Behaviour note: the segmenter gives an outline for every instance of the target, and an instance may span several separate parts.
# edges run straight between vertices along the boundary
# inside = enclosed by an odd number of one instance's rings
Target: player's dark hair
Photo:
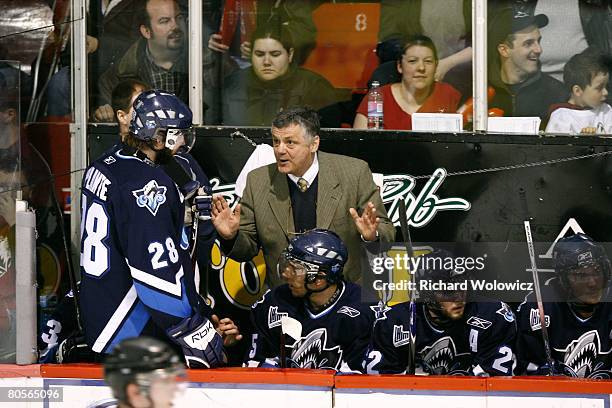
[[[408,49],[414,46],[422,46],[428,48],[432,51],[434,58],[437,63],[438,57],[437,50],[433,41],[430,37],[423,35],[419,35],[410,36],[404,39],[402,43],[401,53],[398,57],[398,62],[401,62],[402,57]]]
[[[304,128],[308,137],[313,138],[319,134],[320,128],[320,122],[318,113],[313,109],[308,106],[298,106],[296,107],[290,107],[278,113],[275,117],[272,123],[272,126],[279,129],[285,128],[291,125],[298,125]]]
[[[136,137],[130,132],[128,132],[123,141],[125,144],[135,149],[139,150],[143,150],[143,148],[150,148],[150,146],[149,142],[139,139]]]
[[[150,86],[139,80],[135,79],[128,79],[118,83],[113,89],[111,99],[111,105],[116,117],[117,111],[119,110],[128,111],[130,107],[130,103],[133,95],[137,87],[141,87],[145,89],[150,89]]]
[[[565,86],[572,92],[572,86],[577,85],[584,90],[598,74],[603,73],[603,74],[608,73],[608,68],[603,54],[589,47],[588,49],[571,57],[569,61],[565,64],[563,76]]]

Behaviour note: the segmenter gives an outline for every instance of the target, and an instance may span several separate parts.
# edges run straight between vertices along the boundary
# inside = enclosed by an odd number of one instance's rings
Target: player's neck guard
[[[315,293],[319,293],[329,288],[330,284],[329,283],[323,288],[319,290],[314,291],[307,288],[307,306],[313,313],[317,313],[327,308],[335,302],[338,298],[342,291],[344,285],[342,281],[337,283],[336,289],[334,292],[326,302],[322,306],[317,306],[313,305],[310,299],[311,294]]]
[[[569,302],[569,307],[573,310],[575,314],[582,318],[587,318],[592,316],[595,312],[599,305],[600,304],[588,304],[577,302]]]

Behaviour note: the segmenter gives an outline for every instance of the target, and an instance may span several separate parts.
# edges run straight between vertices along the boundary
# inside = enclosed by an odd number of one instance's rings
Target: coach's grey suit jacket
[[[359,256],[361,237],[348,210],[352,207],[361,211],[370,200],[375,205],[380,221],[378,228],[380,239],[384,241],[393,241],[395,237],[395,229],[388,217],[378,189],[374,182],[368,165],[365,161],[346,156],[331,154],[319,151],[318,156],[319,165],[316,222],[317,227],[333,230],[342,238],[349,251],[349,258],[344,270],[345,279],[356,282],[361,277]],[[277,265],[280,254],[295,235],[290,233],[295,231],[287,175],[279,172],[276,163],[251,171],[248,176],[241,203],[240,229],[232,247],[230,242],[222,242],[222,248],[227,255],[238,261],[247,261],[253,258],[262,247],[267,270],[266,281],[272,287],[283,282],[277,273]]]

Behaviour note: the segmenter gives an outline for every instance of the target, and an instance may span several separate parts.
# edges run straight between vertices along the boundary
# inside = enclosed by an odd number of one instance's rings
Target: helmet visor
[[[278,265],[278,269],[279,277],[288,280],[294,279],[299,276],[314,275],[318,274],[319,270],[318,266],[299,260],[284,250],[280,257]]]

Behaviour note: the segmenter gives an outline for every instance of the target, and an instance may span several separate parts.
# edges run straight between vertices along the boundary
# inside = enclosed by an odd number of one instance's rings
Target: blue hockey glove
[[[207,221],[211,219],[212,200],[213,198],[210,189],[203,187],[198,190],[198,194],[194,197],[193,202],[192,208],[193,212],[197,214],[198,218],[203,221]]]
[[[218,334],[210,320],[199,314],[196,315],[186,318],[177,325],[169,329],[167,333],[183,350],[186,362],[189,368],[213,368],[225,364],[225,357],[223,349],[223,338]]]
[[[561,376],[576,377],[576,374],[566,365],[556,360],[552,362],[554,363],[552,368],[549,363],[545,363],[539,366],[531,375],[550,376]]]
[[[179,188],[186,200],[188,200],[193,196],[199,192],[200,184],[199,182],[195,180],[191,180],[184,185]]]

